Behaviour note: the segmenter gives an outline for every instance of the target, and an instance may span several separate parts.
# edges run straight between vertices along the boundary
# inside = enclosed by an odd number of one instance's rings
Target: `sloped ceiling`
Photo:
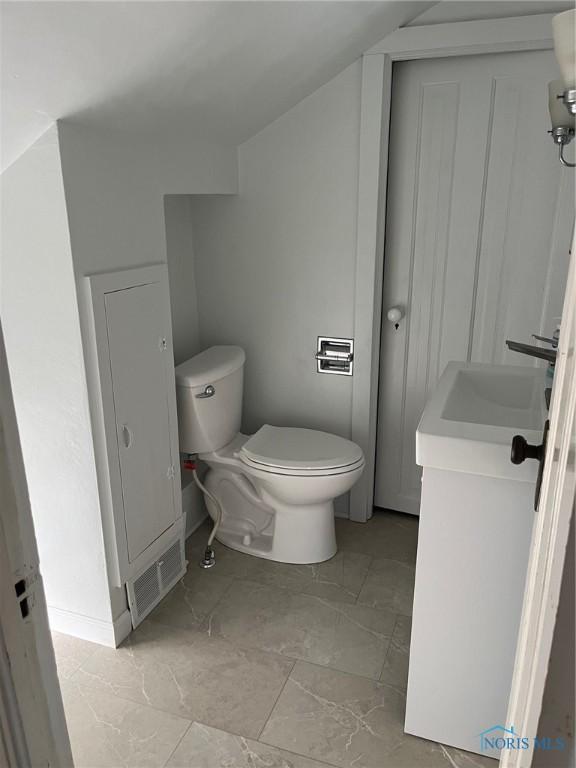
[[[238,145],[332,77],[380,39],[435,3],[390,0],[380,2],[3,2],[1,8],[2,168],[7,166],[40,136],[51,122],[62,117],[127,132],[171,135],[218,143]]]
[[[575,2],[556,0],[443,0],[407,24],[407,26],[421,26],[441,23],[487,19],[494,19],[548,13],[554,14],[573,8]]]
[[[40,136],[54,120],[64,118],[132,134],[136,133],[235,145],[243,142],[335,75],[375,43],[400,26],[557,11],[571,7],[571,3],[552,0],[504,0],[421,2],[404,0],[252,2],[219,0],[166,2],[84,2],[76,0],[61,2],[20,0],[16,2],[0,2],[1,169],[6,167]]]

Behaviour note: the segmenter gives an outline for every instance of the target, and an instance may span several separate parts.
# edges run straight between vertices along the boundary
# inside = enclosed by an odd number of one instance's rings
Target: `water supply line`
[[[204,554],[199,564],[203,569],[212,568],[215,564],[215,554],[212,545],[222,519],[222,507],[217,497],[208,490],[203,484],[197,474],[197,466],[195,457],[189,456],[184,461],[184,468],[192,470],[193,478],[197,486],[206,497],[211,500],[215,507],[216,511],[216,515],[212,529],[208,539]]]

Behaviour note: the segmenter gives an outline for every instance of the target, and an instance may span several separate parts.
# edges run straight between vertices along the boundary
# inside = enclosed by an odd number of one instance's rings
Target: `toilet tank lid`
[[[212,346],[182,363],[175,368],[176,385],[190,388],[208,385],[241,368],[245,361],[245,354],[243,348],[236,346],[223,346]]]

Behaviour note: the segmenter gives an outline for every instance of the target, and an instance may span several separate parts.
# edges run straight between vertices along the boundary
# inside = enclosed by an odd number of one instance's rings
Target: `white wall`
[[[1,176],[2,206],[1,313],[12,385],[48,608],[80,614],[104,623],[112,619],[99,507],[75,286],[57,133],[53,126]]]
[[[240,195],[232,198],[198,198],[193,200],[195,259],[201,345],[228,343],[243,345],[247,354],[243,429],[251,433],[265,423],[323,429],[349,437],[351,417],[351,378],[316,374],[315,355],[317,335],[353,336],[353,313],[361,66],[359,60],[239,148]]]
[[[191,210],[191,197],[184,195],[166,195],[164,199],[164,209],[166,233],[166,245],[171,301],[174,356],[176,366],[201,351],[199,332],[198,304],[195,272],[193,232]],[[206,517],[207,512],[202,495],[194,482],[191,472],[182,469],[182,497],[183,511],[186,516],[186,536],[190,535]]]
[[[63,121],[58,124],[75,272],[78,278],[91,273],[166,261],[166,240],[163,199],[164,195],[190,194],[233,193],[237,191],[238,175],[236,148],[171,141],[159,135],[154,138],[145,138],[89,129]]]
[[[188,194],[236,193],[238,186],[237,148],[170,140],[160,135],[152,139],[101,130],[97,131],[64,121],[58,124],[74,267],[78,284],[88,274],[168,261],[173,309],[175,351],[176,363],[197,352],[198,323],[195,299],[194,268]],[[203,501],[192,487],[183,495],[188,532],[205,516]],[[100,495],[108,495],[105,446],[94,436]],[[85,344],[88,349],[88,311],[83,293],[79,295],[81,325]],[[113,612],[115,618],[125,609],[125,596],[121,590],[112,590]],[[89,365],[88,384],[93,402],[97,395],[91,383],[95,373]],[[188,474],[183,483],[191,483]]]
[[[191,212],[191,197],[183,195],[166,195],[164,199],[164,210],[166,234],[166,248],[170,287],[174,356],[176,365],[188,359],[200,351],[198,310],[194,258],[193,230]]]

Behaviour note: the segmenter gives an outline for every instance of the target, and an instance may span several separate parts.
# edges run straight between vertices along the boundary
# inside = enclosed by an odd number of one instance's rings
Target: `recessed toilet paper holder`
[[[354,347],[354,339],[318,336],[316,358],[317,364],[317,372],[351,376],[353,375]]]

